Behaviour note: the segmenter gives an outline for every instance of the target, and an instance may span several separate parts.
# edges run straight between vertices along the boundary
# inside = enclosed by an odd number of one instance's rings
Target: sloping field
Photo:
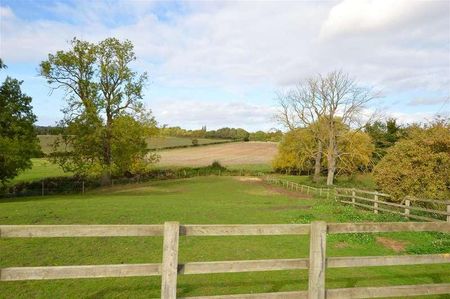
[[[208,147],[197,147],[178,149],[160,151],[161,159],[158,165],[165,166],[204,166],[209,165],[214,161],[218,161],[223,165],[252,164],[270,164],[277,152],[277,143],[271,142],[234,142],[236,143],[231,143],[207,146]]]
[[[147,139],[148,149],[157,149],[177,147],[185,147],[192,146],[192,140],[197,139],[199,145],[203,145],[219,143],[223,143],[230,142],[230,140],[224,139],[197,138],[182,137],[165,136],[167,137],[152,137]],[[53,150],[53,144],[56,140],[58,136],[56,135],[37,135],[43,154],[50,154]]]

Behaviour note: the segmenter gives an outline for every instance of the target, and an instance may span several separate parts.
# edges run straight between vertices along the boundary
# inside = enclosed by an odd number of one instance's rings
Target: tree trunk
[[[111,161],[112,163],[111,152],[112,135],[111,131],[112,119],[107,110],[107,117],[105,137],[103,148],[103,152],[104,168],[102,173],[102,177],[101,181],[102,185],[110,185],[111,183]]]
[[[313,180],[315,182],[319,182],[320,176],[321,167],[322,153],[323,149],[322,142],[319,140],[318,139],[317,152],[315,158],[315,166]]]
[[[330,129],[329,140],[327,158],[328,169],[327,178],[327,185],[329,186],[333,185],[334,181],[334,177],[336,169],[337,150],[336,137],[334,133],[334,127],[333,125]]]

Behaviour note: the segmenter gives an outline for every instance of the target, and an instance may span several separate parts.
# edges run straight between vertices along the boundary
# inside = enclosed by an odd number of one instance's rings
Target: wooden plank
[[[254,225],[249,225],[182,225],[180,233],[181,235],[194,236],[222,236],[245,235],[304,235],[309,234],[310,226],[309,224],[262,224]]]
[[[86,278],[111,277],[122,277],[145,276],[153,276],[161,274],[161,264],[121,264],[119,265],[94,265],[72,266],[31,267],[16,267],[4,268],[0,270],[0,281],[36,280],[63,279]]]
[[[327,267],[331,268],[354,267],[388,266],[395,265],[410,265],[429,264],[450,263],[450,254],[430,254],[426,255],[416,255],[394,256],[377,256],[355,257],[331,257],[327,258]]]
[[[179,222],[166,222],[164,225],[164,234],[163,251],[162,274],[161,299],[176,299],[177,277],[178,260],[179,230]]]
[[[122,236],[163,236],[163,225],[0,225],[0,237],[99,237]]]
[[[315,221],[311,223],[310,242],[310,264],[309,271],[308,294],[308,299],[325,299],[325,281],[326,259],[326,238],[327,226],[326,222],[320,221]]]
[[[450,223],[442,222],[368,222],[364,223],[328,223],[328,233],[350,233],[373,232],[392,232],[411,231],[420,232],[425,231],[450,232]]]
[[[239,299],[256,299],[254,298],[261,299],[307,299],[308,297],[307,291],[293,291],[289,292],[283,292],[263,293],[247,294],[225,295],[204,296],[188,297],[178,298],[180,299]]]
[[[436,203],[434,204],[448,205],[450,204],[450,200],[435,200],[425,199],[421,199],[413,197],[409,196],[411,197],[409,197],[412,202],[418,201],[421,202]]]
[[[248,272],[259,271],[289,270],[302,269],[308,269],[309,260],[305,258],[299,259],[280,259],[258,260],[228,261],[197,262],[192,262],[179,265],[178,268],[179,274],[197,274],[220,273]]]
[[[441,294],[450,294],[450,283],[445,283],[441,284],[434,284],[412,285],[393,286],[373,287],[346,288],[338,289],[328,289],[326,293],[327,295],[327,299],[358,298],[380,298],[404,296],[436,295]]]
[[[436,218],[433,218],[421,216],[409,214],[408,217],[420,220],[431,221],[431,222],[444,221]],[[374,207],[367,205],[359,203],[355,203],[348,201],[342,201],[342,200],[339,202],[350,204],[369,209],[374,209]],[[394,214],[402,215],[406,215],[402,212],[400,212],[392,210],[379,207],[378,206],[377,210],[387,212]]]

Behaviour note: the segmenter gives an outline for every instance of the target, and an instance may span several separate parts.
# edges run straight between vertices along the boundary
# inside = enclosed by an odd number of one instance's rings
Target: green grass
[[[62,170],[58,165],[51,163],[48,159],[44,158],[33,158],[32,161],[33,165],[31,169],[27,169],[21,173],[11,181],[12,184],[27,181],[39,180],[50,177],[70,176],[72,173],[67,173]]]
[[[151,149],[160,149],[177,147],[181,147],[192,146],[192,140],[197,139],[199,145],[203,145],[230,142],[230,140],[220,139],[196,138],[180,137],[175,137],[167,136],[165,137],[153,137],[147,140],[148,148]]]
[[[160,149],[177,147],[181,147],[192,146],[192,138],[184,137],[174,137],[169,136],[165,137],[152,137],[147,140],[148,148],[151,149]],[[53,144],[58,136],[56,135],[38,135],[39,142],[43,153],[48,154],[53,151]],[[199,145],[205,145],[210,144],[230,142],[230,140],[220,139],[197,138]]]
[[[166,221],[174,220],[189,224],[252,223],[308,223],[313,220],[323,220],[331,222],[404,220],[394,216],[376,215],[340,205],[331,200],[321,199],[303,200],[278,193],[262,183],[241,182],[231,177],[202,177],[182,180],[159,181],[138,185],[119,186],[93,191],[84,196],[78,195],[9,199],[0,200],[0,224],[160,224]],[[105,238],[22,238],[0,239],[0,267],[133,263],[161,262],[162,237],[110,237]],[[308,257],[309,249],[309,236],[236,236],[232,237],[181,237],[179,262],[201,261]],[[0,298],[159,298],[160,277],[135,278],[87,279],[46,281],[0,282]],[[307,288],[307,270],[242,273],[236,274],[181,275],[178,280],[178,296],[186,296],[287,291]],[[435,265],[331,269],[327,271],[327,288],[450,282],[450,264]],[[398,254],[376,242],[375,237],[380,235],[405,242],[407,253],[426,253],[449,252],[449,235],[433,233],[391,233],[379,234],[329,235],[327,245],[327,256],[383,255]]]

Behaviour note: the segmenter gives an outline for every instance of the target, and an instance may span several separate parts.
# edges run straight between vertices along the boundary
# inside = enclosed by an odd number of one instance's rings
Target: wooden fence
[[[401,203],[396,203],[388,200],[392,197],[387,194],[356,189],[335,188],[335,194],[336,198],[339,202],[352,205],[355,207],[360,207],[371,210],[376,214],[380,211],[391,213],[404,216],[408,218],[427,221],[445,221],[450,222],[450,201],[433,200],[425,199],[420,199],[412,197],[405,197]]]
[[[328,198],[333,195],[338,202],[372,210],[376,215],[380,211],[404,216],[408,218],[425,221],[445,221],[450,222],[450,200],[445,201],[437,200],[421,199],[413,197],[407,197],[400,203],[389,201],[391,196],[383,193],[363,190],[352,188],[317,188],[306,185],[304,185],[270,176],[262,176],[266,182],[284,187],[291,190],[303,192],[309,195],[313,194],[317,196],[325,196]]]
[[[75,237],[164,236],[162,263],[105,265],[63,266],[39,267],[12,267],[0,269],[0,281],[88,278],[103,277],[162,276],[161,299],[176,299],[177,276],[184,274],[198,274],[308,269],[309,273],[308,290],[288,292],[192,297],[198,299],[267,298],[307,298],[311,299],[322,298],[371,298],[397,296],[412,296],[438,294],[450,294],[450,283],[393,286],[325,289],[326,268],[357,267],[450,263],[450,254],[438,254],[391,256],[341,257],[326,257],[326,234],[359,233],[365,232],[432,231],[450,233],[450,223],[441,222],[343,223],[327,223],[320,221],[309,224],[247,225],[181,225],[177,222],[167,222],[163,225],[0,225],[0,238],[29,237]],[[193,262],[178,264],[178,250],[179,236],[224,236],[247,235],[306,235],[310,233],[310,258],[287,259]]]
[[[334,189],[329,188],[325,188],[319,187],[320,188],[312,187],[307,185],[299,184],[294,182],[281,179],[270,176],[263,176],[263,179],[267,182],[273,184],[282,186],[288,189],[303,192],[307,194],[307,195],[314,194],[318,196],[326,196],[328,199],[333,193],[334,195]]]

